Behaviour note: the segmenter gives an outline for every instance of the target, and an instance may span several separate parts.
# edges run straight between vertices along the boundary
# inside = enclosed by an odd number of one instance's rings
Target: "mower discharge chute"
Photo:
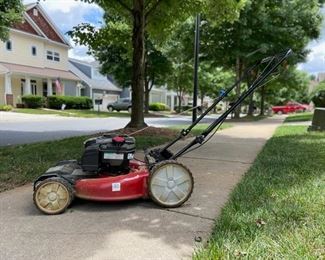
[[[219,96],[209,108],[194,122],[186,129],[182,130],[176,139],[161,148],[145,151],[145,162],[134,159],[135,148],[135,138],[125,135],[109,134],[89,139],[84,143],[85,150],[80,161],[74,160],[62,161],[50,168],[42,175],[35,180],[33,197],[36,207],[42,212],[48,214],[58,214],[64,212],[75,197],[98,201],[118,201],[149,197],[157,204],[164,207],[178,207],[188,200],[193,190],[194,183],[192,174],[188,168],[177,161],[177,158],[199,147],[208,141],[219,128],[226,118],[250,95],[259,87],[267,83],[266,79],[276,72],[277,68],[291,55],[291,49],[279,54],[265,58],[246,70],[242,78],[236,82]],[[253,70],[259,72],[254,81],[232,106],[213,122],[201,134],[197,136],[188,144],[174,154],[168,149],[181,139],[188,135],[195,126],[242,81],[248,77]]]

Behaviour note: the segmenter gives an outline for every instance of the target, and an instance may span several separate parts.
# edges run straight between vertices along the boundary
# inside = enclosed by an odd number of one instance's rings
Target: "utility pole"
[[[198,73],[199,59],[199,55],[200,35],[200,14],[197,14],[196,19],[195,30],[195,34],[194,53],[194,77],[193,100],[192,120],[193,123],[196,120],[197,116],[197,107],[198,87]]]

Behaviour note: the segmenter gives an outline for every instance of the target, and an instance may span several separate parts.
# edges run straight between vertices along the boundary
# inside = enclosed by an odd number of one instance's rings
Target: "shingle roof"
[[[16,64],[0,62],[0,69],[0,70],[4,70],[1,67],[3,67],[9,71],[9,72],[18,73],[22,73],[36,76],[41,77],[58,78],[70,80],[75,80],[79,81],[80,79],[75,75],[72,72],[68,71],[61,70],[48,68],[44,68],[28,66]]]
[[[71,61],[79,63],[86,65],[90,67],[97,67],[92,65],[90,62],[80,61],[76,59],[69,59],[69,70],[73,72],[75,74],[88,85],[92,88],[95,89],[106,90],[113,91],[117,91],[121,92],[122,90],[107,78],[100,79],[96,79],[90,78],[77,68]]]

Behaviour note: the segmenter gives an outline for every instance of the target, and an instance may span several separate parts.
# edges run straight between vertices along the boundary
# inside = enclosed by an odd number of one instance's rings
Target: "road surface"
[[[119,118],[114,117],[106,118],[85,118],[63,117],[52,115],[35,115],[7,112],[0,112],[0,146],[4,146],[21,144],[52,140],[60,139],[73,136],[84,135],[113,130],[123,128],[131,119],[123,117]],[[163,118],[146,118],[145,120],[148,125],[158,127],[163,127],[191,123],[191,117],[187,116],[179,116],[171,118],[167,117]],[[202,122],[211,122],[218,116],[208,116]]]

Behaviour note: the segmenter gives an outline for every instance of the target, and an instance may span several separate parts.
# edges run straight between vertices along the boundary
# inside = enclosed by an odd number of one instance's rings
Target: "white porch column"
[[[174,111],[175,110],[175,106],[174,101],[175,97],[173,93],[171,93],[170,97],[171,95],[171,110]]]
[[[11,74],[10,73],[6,73],[5,76],[5,95],[10,94],[11,96],[12,92],[11,78]]]
[[[47,81],[47,94],[48,96],[52,96],[53,95],[52,86],[52,79],[48,78]]]
[[[28,95],[32,93],[31,88],[31,82],[30,77],[26,76],[28,77],[25,77],[24,93],[24,95]]]

